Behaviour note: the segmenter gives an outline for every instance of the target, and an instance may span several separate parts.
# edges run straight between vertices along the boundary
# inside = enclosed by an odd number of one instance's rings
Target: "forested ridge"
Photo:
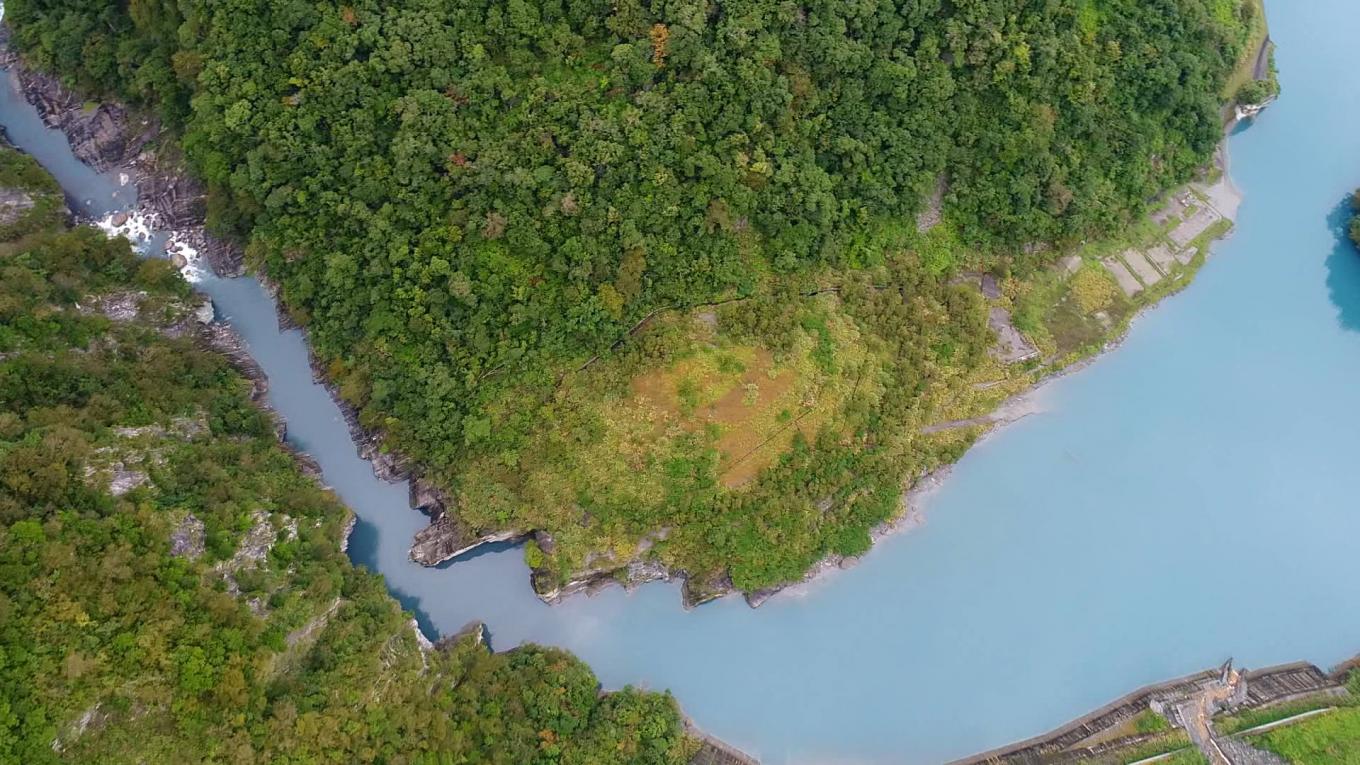
[[[28,59],[91,91],[113,94],[158,110],[210,191],[211,224],[246,239],[251,260],[274,279],[348,403],[456,498],[455,513],[472,529],[545,530],[553,543],[528,551],[546,589],[584,567],[609,568],[645,551],[669,567],[750,590],[795,578],[823,554],[862,552],[872,526],[896,514],[903,482],[955,457],[963,445],[912,438],[986,363],[986,307],[953,279],[963,267],[1006,273],[1038,268],[1067,244],[1116,232],[1206,161],[1222,133],[1219,94],[1243,48],[1256,4],[1239,0],[775,0],[367,2],[10,0],[5,12]],[[944,222],[923,234],[930,208],[937,193]]]
[[[563,651],[530,646],[495,655],[471,636],[426,650],[379,577],[352,566],[338,544],[349,513],[277,441],[272,418],[250,401],[251,384],[197,340],[199,300],[167,261],[138,259],[123,239],[108,240],[95,228],[63,230],[61,189],[29,158],[0,149],[0,419],[0,763],[505,763],[680,763],[692,749],[670,696],[627,689],[602,696],[590,669]]]

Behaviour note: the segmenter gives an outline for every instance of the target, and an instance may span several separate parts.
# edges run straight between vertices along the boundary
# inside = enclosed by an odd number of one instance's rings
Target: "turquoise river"
[[[1327,666],[1360,650],[1360,401],[1360,263],[1360,255],[1342,240],[1343,202],[1360,181],[1360,88],[1352,83],[1360,7],[1354,0],[1280,0],[1269,9],[1285,95],[1249,127],[1230,138],[1233,179],[1245,195],[1236,233],[1219,246],[1192,286],[1139,319],[1121,348],[1038,391],[1044,411],[994,434],[967,454],[944,485],[925,500],[925,526],[885,539],[861,564],[753,610],[735,596],[686,613],[675,585],[650,585],[628,594],[617,587],[548,607],[533,597],[519,550],[502,546],[429,570],[409,562],[406,548],[425,517],[407,506],[405,486],[381,483],[357,456],[336,407],[310,376],[301,334],[279,331],[270,299],[253,278],[202,280],[221,317],[236,326],[271,379],[271,400],[289,423],[289,439],[318,458],[326,478],[361,518],[350,548],[354,560],[381,572],[430,637],[482,619],[498,650],[529,640],[568,648],[589,662],[605,684],[670,689],[700,726],[768,763],[938,763],[1037,734],[1139,686],[1234,659],[1252,668],[1302,658]],[[54,170],[81,212],[97,217],[129,204],[116,181],[77,164],[61,136],[45,129],[10,81],[0,92],[0,119],[15,142]]]

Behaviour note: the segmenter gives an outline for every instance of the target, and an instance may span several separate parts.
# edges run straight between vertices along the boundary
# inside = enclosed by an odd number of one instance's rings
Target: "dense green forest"
[[[0,158],[4,226],[0,244],[0,763],[505,763],[678,763],[692,749],[670,696],[627,689],[602,696],[591,670],[564,652],[530,646],[495,655],[470,637],[422,650],[411,625],[377,576],[352,567],[338,545],[348,512],[300,468],[276,440],[273,420],[250,401],[251,384],[196,339],[198,300],[166,261],[137,259],[124,239],[110,241],[94,228],[61,229],[62,195],[54,183],[29,159],[5,149]]]
[[[607,569],[643,553],[702,580],[754,589],[795,578],[823,555],[864,551],[872,526],[897,514],[903,484],[958,455],[964,442],[916,436],[987,379],[987,306],[955,278],[962,269],[1024,274],[1044,265],[1066,246],[1118,231],[1207,161],[1222,132],[1220,96],[1259,18],[1254,0],[409,0],[339,4],[298,0],[9,0],[5,16],[27,58],[89,91],[112,94],[158,111],[210,192],[210,224],[247,241],[250,260],[276,282],[347,402],[457,500],[454,512],[473,530],[546,530],[552,543],[527,551],[544,590],[583,568]]]

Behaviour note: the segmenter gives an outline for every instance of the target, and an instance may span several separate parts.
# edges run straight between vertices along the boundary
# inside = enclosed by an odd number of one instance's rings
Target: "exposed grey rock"
[[[244,274],[244,252],[238,243],[208,234],[202,224],[201,217],[194,222],[175,225],[166,222],[154,208],[156,197],[152,196],[143,204],[143,208],[150,208],[158,226],[164,228],[173,228],[175,242],[192,248],[208,265],[215,274],[229,279]],[[176,267],[183,268],[182,262]]]
[[[265,559],[277,536],[267,511],[260,509],[251,514],[252,527],[238,544],[237,549],[232,558],[222,564],[228,569],[236,571],[257,566]]]
[[[251,356],[245,346],[244,340],[230,326],[220,323],[213,323],[200,327],[199,340],[208,348],[224,355],[241,374],[253,383],[252,399],[261,404],[268,389],[268,381],[263,371]]]
[[[114,321],[131,321],[137,317],[143,300],[147,297],[147,292],[140,291],[122,291],[103,295],[87,297],[83,302],[85,307],[81,309],[85,314],[95,313],[100,314]]]
[[[31,195],[18,189],[0,188],[0,226],[8,226],[17,222],[30,210],[36,205],[35,201]]]
[[[481,535],[467,529],[447,513],[442,513],[427,526],[416,533],[410,552],[411,560],[425,566],[433,566],[479,547],[484,544],[514,540],[524,537],[523,532],[513,530]]]
[[[215,311],[214,306],[210,298],[205,297],[203,301],[195,311],[194,318],[198,323],[205,325],[212,323],[215,317]]]
[[[626,579],[625,586],[632,588],[646,583],[658,581],[668,581],[671,577],[670,569],[659,561],[652,559],[645,560],[634,560],[629,563],[626,569]]]
[[[442,637],[433,644],[433,649],[446,650],[464,639],[470,639],[476,645],[484,645],[489,647],[489,639],[487,627],[482,621],[474,620],[464,625],[454,633]],[[419,637],[418,641],[424,639],[419,631],[418,626],[413,618],[412,623]]]
[[[56,738],[51,742],[51,747],[54,752],[63,753],[66,745],[81,737],[88,730],[101,728],[112,716],[101,711],[102,702],[97,702],[92,706],[88,708],[68,726],[63,735]]]
[[[916,225],[919,233],[925,233],[939,224],[942,218],[944,199],[948,187],[946,175],[942,173],[937,177],[935,185],[923,208],[916,218]]]
[[[168,427],[164,427],[160,425],[151,425],[131,427],[117,427],[112,430],[116,436],[126,439],[174,437],[187,440],[191,440],[209,431],[206,416],[202,411],[193,416],[181,416],[172,418]]]
[[[105,103],[88,110],[82,98],[63,87],[55,77],[23,67],[18,67],[20,87],[26,99],[35,106],[46,125],[65,132],[76,158],[102,172],[117,167],[130,165],[159,130],[159,126],[148,120],[141,120],[134,125],[127,109],[117,104]]]
[[[1121,289],[1127,296],[1131,297],[1142,290],[1142,285],[1121,261],[1116,258],[1110,257],[1101,262],[1114,278]]]
[[[232,558],[217,564],[213,569],[221,574],[226,584],[227,592],[234,596],[241,596],[241,591],[234,574],[238,572],[259,567],[265,560],[276,539],[277,535],[270,521],[270,514],[262,508],[254,512],[251,517],[252,527],[240,541]],[[265,610],[263,602],[257,598],[253,598],[247,603],[257,615],[263,615]]]
[[[115,496],[122,496],[149,482],[149,477],[145,472],[128,468],[121,462],[115,462],[112,467],[112,474],[109,484],[109,492]]]
[[[3,62],[16,70],[24,97],[34,105],[45,123],[65,133],[77,159],[101,172],[117,168],[128,172],[138,185],[139,208],[153,217],[159,227],[174,230],[178,239],[194,248],[218,275],[239,276],[243,270],[243,254],[239,245],[208,234],[203,227],[206,215],[206,196],[202,185],[180,166],[162,167],[156,155],[147,149],[162,130],[157,120],[134,114],[121,104],[109,102],[87,109],[84,98],[66,89],[55,77],[28,68],[4,45]]]
[[[186,558],[190,560],[196,560],[202,555],[205,549],[205,525],[194,514],[188,513],[172,532],[170,537],[171,547],[170,551],[172,555]]]
[[[348,516],[342,531],[340,545],[341,552],[347,552],[349,548],[351,536],[359,518],[350,510]]]
[[[556,553],[556,542],[554,537],[550,533],[540,530],[534,532],[533,537],[535,542],[544,553],[550,555]]]
[[[422,652],[427,652],[432,650],[436,647],[422,632],[416,619],[414,617],[408,620],[408,624],[414,634],[417,644]],[[480,642],[480,634],[479,636],[479,644]]]
[[[995,300],[1001,298],[1001,290],[998,281],[995,276],[989,273],[985,273],[980,276],[979,287],[984,297],[990,300]]]
[[[723,597],[736,591],[729,574],[725,573],[714,579],[703,579],[685,574],[682,589],[682,606],[688,610],[710,601]]]
[[[1010,313],[999,306],[993,306],[989,311],[988,324],[997,337],[997,343],[991,350],[992,355],[1004,363],[1016,363],[1028,360],[1038,355],[1038,350],[1012,323]]]

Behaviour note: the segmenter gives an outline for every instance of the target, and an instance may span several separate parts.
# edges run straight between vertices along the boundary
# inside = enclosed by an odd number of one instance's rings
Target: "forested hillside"
[[[92,91],[114,94],[158,110],[211,190],[211,223],[248,241],[250,258],[275,281],[349,404],[454,497],[454,514],[472,531],[546,531],[528,555],[546,592],[583,569],[607,570],[643,555],[699,579],[753,589],[795,578],[826,553],[856,554],[869,546],[868,528],[896,514],[903,483],[956,456],[963,444],[914,437],[976,383],[988,361],[987,307],[955,278],[962,268],[1025,273],[1068,244],[1120,230],[1156,196],[1203,165],[1221,135],[1219,94],[1243,48],[1256,4],[1239,0],[466,0],[333,3],[280,0],[133,0],[125,7],[96,0],[9,0],[5,16],[29,59]]]
[[[35,163],[6,149],[0,152],[0,505],[0,763],[505,763],[683,763],[690,746],[670,696],[626,690],[601,696],[590,669],[561,651],[530,646],[495,655],[470,637],[433,650],[421,648],[410,623],[377,577],[352,567],[338,544],[348,511],[304,473],[276,440],[273,420],[250,401],[251,384],[200,342],[199,301],[167,261],[138,260],[123,240],[110,241],[92,227],[61,231],[62,193]]]

